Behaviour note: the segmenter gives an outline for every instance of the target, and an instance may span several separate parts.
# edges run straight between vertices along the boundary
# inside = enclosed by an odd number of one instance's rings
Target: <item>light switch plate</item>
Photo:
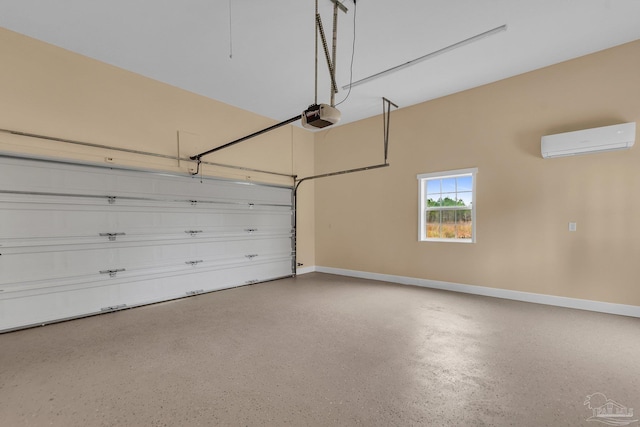
[[[569,222],[569,231],[571,232],[575,232],[577,229],[577,223],[575,222]]]

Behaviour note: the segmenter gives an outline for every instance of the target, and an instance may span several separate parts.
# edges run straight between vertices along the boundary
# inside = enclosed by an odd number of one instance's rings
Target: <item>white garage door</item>
[[[5,156],[0,156],[0,332],[13,329],[181,297],[215,290],[291,276],[293,272],[292,251],[292,188],[103,167]]]

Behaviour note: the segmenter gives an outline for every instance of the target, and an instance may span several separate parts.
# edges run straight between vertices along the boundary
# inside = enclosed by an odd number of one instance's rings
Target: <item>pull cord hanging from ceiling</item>
[[[232,7],[231,0],[228,1],[229,17],[229,58],[233,60],[233,37],[232,18]]]

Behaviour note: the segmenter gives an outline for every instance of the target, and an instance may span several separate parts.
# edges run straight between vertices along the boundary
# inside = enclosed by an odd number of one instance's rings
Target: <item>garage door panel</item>
[[[211,270],[207,269],[184,271],[158,277],[135,277],[128,280],[109,278],[68,286],[48,287],[40,293],[18,292],[5,295],[0,292],[0,322],[5,330],[47,323],[52,321],[105,312],[204,293],[288,276],[291,261],[285,257],[268,263],[245,266],[232,265]]]
[[[248,229],[256,231],[284,226],[291,228],[291,208],[235,209],[204,209],[143,206],[108,206],[105,200],[103,205],[88,204],[74,198],[64,203],[37,202],[43,197],[31,196],[30,202],[23,202],[24,198],[14,196],[10,202],[7,196],[0,203],[0,236],[4,238],[52,237],[65,236],[96,236],[102,233],[149,234],[183,233],[190,230],[229,231],[241,232]]]
[[[246,237],[226,240],[188,239],[145,244],[123,241],[110,243],[90,244],[45,245],[37,246],[32,243],[28,246],[5,246],[0,260],[0,284],[7,284],[94,274],[104,270],[117,269],[148,269],[161,268],[167,265],[179,265],[193,261],[214,262],[218,259],[256,257],[263,257],[275,254],[290,253],[291,247],[291,235],[280,235],[278,236],[258,236],[254,238]]]
[[[190,295],[293,275],[291,188],[260,185],[127,170],[114,170],[92,166],[0,156],[0,327],[0,331]]]
[[[37,204],[31,203],[25,206],[17,203],[0,202],[0,238],[17,238],[67,236],[85,236],[96,233],[96,230],[104,229],[108,230],[114,228],[114,222],[108,212],[84,209],[78,206],[70,205],[61,210],[59,205],[45,204]]]
[[[49,163],[46,168],[42,168],[42,162],[25,163],[23,158],[3,156],[3,179],[12,182],[11,191],[48,192],[52,189],[63,189],[68,193],[144,198],[159,195],[176,198],[210,199],[219,202],[241,202],[287,204],[291,204],[291,195],[290,188],[264,185],[256,185],[252,183],[240,183],[219,179],[215,185],[211,185],[211,180],[203,179],[199,176],[186,176],[177,181],[174,175],[158,173],[143,175],[136,171],[118,170],[114,174],[114,169],[105,167],[99,168],[88,165],[79,165],[72,162],[64,163]]]

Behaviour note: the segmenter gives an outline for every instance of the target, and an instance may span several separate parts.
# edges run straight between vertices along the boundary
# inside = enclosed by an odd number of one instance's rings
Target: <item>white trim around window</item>
[[[418,225],[418,240],[430,242],[448,242],[475,243],[476,239],[476,175],[479,168],[468,168],[455,170],[420,174],[417,175],[418,182],[419,202]],[[443,218],[446,215],[454,217],[453,224],[443,223]],[[429,222],[430,217],[434,217],[433,224]],[[455,203],[445,205],[445,201]]]

